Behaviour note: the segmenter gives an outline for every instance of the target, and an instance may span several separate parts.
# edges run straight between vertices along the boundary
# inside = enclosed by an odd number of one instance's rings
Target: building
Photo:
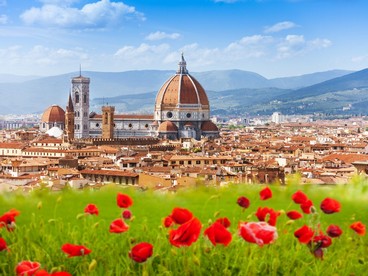
[[[217,127],[210,119],[210,107],[208,98],[204,89],[198,81],[188,73],[184,56],[182,55],[177,72],[165,82],[159,90],[155,102],[153,115],[139,114],[115,114],[115,108],[112,106],[103,106],[100,114],[93,112],[89,113],[89,89],[90,79],[80,75],[71,79],[71,90],[65,113],[59,106],[57,110],[59,115],[57,121],[50,117],[49,113],[56,108],[55,105],[46,110],[42,117],[41,130],[46,131],[52,127],[58,126],[65,131],[65,140],[69,141],[82,138],[99,138],[110,139],[132,137],[156,137],[173,140],[177,140],[181,138],[193,138],[199,140],[203,137],[214,138],[219,137],[219,131]],[[59,118],[63,116],[62,120]]]

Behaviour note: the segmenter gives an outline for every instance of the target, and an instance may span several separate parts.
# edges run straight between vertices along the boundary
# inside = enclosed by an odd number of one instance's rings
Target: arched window
[[[77,91],[75,94],[75,102],[78,103],[79,103],[79,94]]]
[[[86,103],[87,101],[87,95],[85,93],[83,96],[83,103]]]

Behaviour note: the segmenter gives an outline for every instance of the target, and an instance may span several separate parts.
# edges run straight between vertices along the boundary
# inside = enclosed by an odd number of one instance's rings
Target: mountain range
[[[277,110],[285,114],[330,113],[336,114],[340,112],[351,113],[367,113],[364,108],[368,102],[368,68],[360,71],[335,70],[284,78],[268,79],[254,72],[238,70],[222,70],[191,73],[202,85],[206,90],[210,101],[213,114],[271,114]],[[163,83],[176,72],[172,71],[152,70],[140,70],[138,71],[114,72],[101,72],[85,71],[82,75],[91,78],[90,91],[91,111],[99,112],[102,105],[107,103],[116,106],[116,113],[152,113],[156,94]],[[13,114],[42,113],[49,105],[56,104],[65,107],[70,89],[72,77],[78,76],[79,72],[47,77],[0,75],[0,114]]]

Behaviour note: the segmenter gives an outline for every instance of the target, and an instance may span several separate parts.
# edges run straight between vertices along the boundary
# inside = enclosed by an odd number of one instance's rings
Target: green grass
[[[368,184],[362,179],[355,177],[349,185],[318,187],[296,185],[299,179],[289,179],[287,186],[270,186],[274,197],[265,201],[259,200],[259,191],[265,186],[255,185],[231,185],[227,187],[199,187],[166,194],[150,191],[145,192],[113,186],[108,186],[99,191],[66,191],[59,193],[52,193],[46,190],[38,190],[28,195],[17,193],[0,195],[0,215],[12,208],[17,208],[21,213],[16,219],[17,226],[14,232],[9,232],[4,228],[0,229],[0,235],[7,241],[10,252],[0,252],[0,275],[14,275],[15,266],[22,260],[29,260],[41,263],[41,267],[49,271],[67,271],[73,275],[316,275],[364,275],[368,264],[368,236],[359,236],[348,227],[351,223],[359,220],[368,226]],[[261,247],[245,242],[238,234],[237,226],[240,221],[258,221],[254,214],[258,207],[271,207],[277,210],[300,210],[298,205],[291,200],[291,196],[297,189],[301,189],[312,199],[319,213],[312,219],[310,215],[305,215],[301,220],[290,222],[284,213],[278,218],[277,227],[279,237],[274,244]],[[168,230],[162,226],[162,219],[170,214],[174,207],[188,208],[203,224],[202,233],[198,241],[189,247],[175,248],[168,242]],[[300,244],[293,234],[303,224],[319,223],[324,232],[330,223],[338,224],[344,232],[340,238],[334,239],[332,244],[325,252],[323,260],[317,259],[310,253],[306,245]],[[228,247],[219,246],[215,247],[203,236],[203,230],[217,218],[227,216],[231,222],[230,231],[234,238]],[[118,191],[131,195],[135,204],[130,208],[135,218],[128,222],[130,228],[127,232],[120,234],[109,233],[109,224],[115,219],[120,217],[122,210],[116,206],[116,195]],[[138,242],[148,242],[154,245],[154,255],[144,263],[136,263],[127,256],[130,248]],[[92,254],[80,257],[68,258],[60,249],[64,243],[80,244],[92,249]],[[341,202],[342,206],[341,212],[329,215],[323,214],[318,205],[324,197],[331,197]],[[100,212],[99,216],[82,216],[84,208],[88,203],[96,203]],[[242,195],[250,198],[251,206],[244,211],[236,203],[237,198]]]

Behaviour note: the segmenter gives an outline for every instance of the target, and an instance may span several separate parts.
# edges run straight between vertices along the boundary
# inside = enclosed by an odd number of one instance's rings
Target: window
[[[131,123],[127,126],[130,128],[134,127],[133,126]]]
[[[184,165],[184,161],[179,161],[180,166],[181,165]]]
[[[200,160],[196,160],[196,164],[198,165],[202,163],[201,162]]]
[[[167,112],[166,116],[168,117],[166,118],[172,118],[173,116],[172,112],[168,111],[170,112]]]
[[[75,94],[75,102],[78,103],[79,103],[79,94],[77,91]]]
[[[186,116],[188,118],[192,117],[191,116],[191,113],[187,113]]]
[[[83,96],[83,103],[86,103],[87,101],[87,95],[85,93]]]

